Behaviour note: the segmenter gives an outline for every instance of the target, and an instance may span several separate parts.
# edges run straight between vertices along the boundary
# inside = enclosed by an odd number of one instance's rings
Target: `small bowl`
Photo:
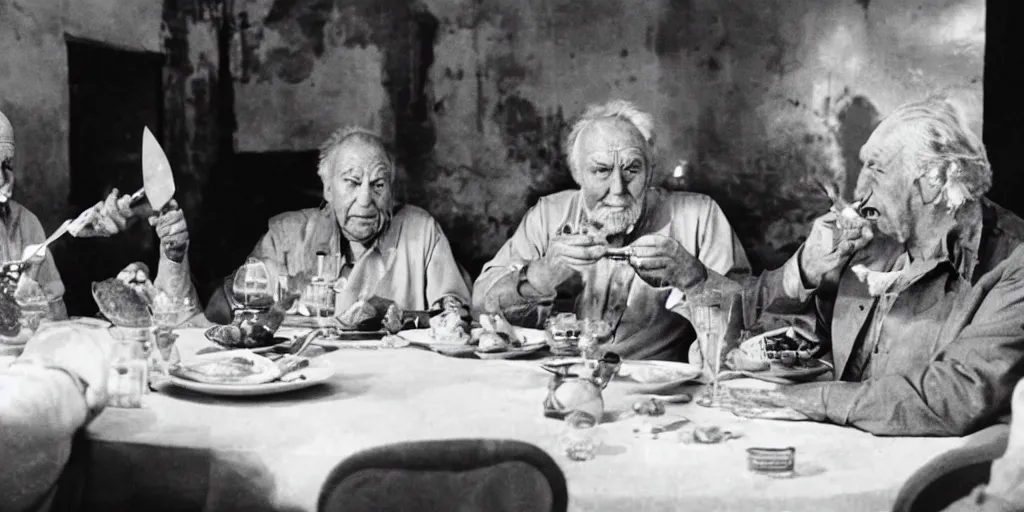
[[[795,447],[777,448],[753,447],[747,449],[748,457],[748,469],[756,473],[777,476],[789,476],[793,474],[795,465]]]

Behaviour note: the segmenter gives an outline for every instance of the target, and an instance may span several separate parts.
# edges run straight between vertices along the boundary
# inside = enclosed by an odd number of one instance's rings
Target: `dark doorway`
[[[988,195],[991,199],[1020,216],[1024,216],[1024,204],[1019,197],[1024,185],[1024,168],[1021,163],[1020,152],[1024,144],[1024,109],[1020,109],[1020,95],[1024,88],[1024,74],[1019,71],[1019,50],[1024,47],[1024,33],[1019,29],[1024,20],[1024,4],[1018,0],[989,0],[987,4],[986,39],[986,50],[984,68],[984,140],[993,170],[994,186]]]
[[[69,38],[67,42],[70,103],[69,136],[70,186],[68,217],[74,216],[103,199],[115,187],[122,193],[131,193],[142,187],[141,146],[143,128],[148,127],[160,141],[162,118],[162,71],[164,59],[162,55],[122,50],[94,43]],[[107,239],[74,239],[67,236],[54,252],[66,288],[65,301],[70,315],[93,316],[97,310],[91,295],[91,283],[115,276],[120,269],[133,261],[143,261],[156,271],[158,243],[152,229],[144,219],[136,219],[125,232]]]

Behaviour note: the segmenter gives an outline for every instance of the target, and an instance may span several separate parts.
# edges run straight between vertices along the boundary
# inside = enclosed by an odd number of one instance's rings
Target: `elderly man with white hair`
[[[695,193],[673,192],[651,185],[655,174],[655,140],[652,117],[628,102],[617,100],[587,108],[567,137],[565,145],[570,171],[580,189],[563,191],[542,198],[526,214],[516,232],[483,268],[473,290],[476,311],[500,310],[513,324],[541,329],[552,313],[574,313],[582,319],[603,320],[612,327],[612,338],[600,347],[628,359],[687,360],[687,346],[695,337],[688,320],[665,308],[672,290],[689,291],[710,284],[726,284],[726,276],[749,274],[749,264],[739,241],[720,207],[709,197]],[[607,257],[616,252],[628,259]]]
[[[879,435],[960,436],[996,422],[1008,412],[1013,387],[1024,375],[1024,221],[983,197],[991,185],[992,175],[985,148],[966,125],[958,109],[946,98],[934,97],[903,105],[882,121],[861,149],[862,170],[858,179],[856,196],[866,199],[857,215],[827,215],[815,222],[804,246],[780,269],[761,275],[756,293],[747,294],[766,307],[809,315],[824,340],[831,343],[836,381],[789,386],[773,391],[732,391],[729,398],[738,414],[763,418],[806,419],[849,425]]]
[[[336,292],[335,314],[340,315],[358,301],[375,296],[392,301],[401,309],[423,311],[453,304],[469,308],[469,284],[455,260],[448,241],[438,223],[422,208],[397,203],[394,192],[396,169],[392,156],[379,136],[364,129],[349,127],[335,132],[321,147],[318,171],[324,186],[325,206],[284,213],[270,219],[268,230],[249,256],[266,264],[273,280],[317,272],[317,255],[325,255],[324,273]],[[228,278],[211,300],[206,310],[209,320],[226,323],[232,318],[235,307],[231,286],[232,279]]]

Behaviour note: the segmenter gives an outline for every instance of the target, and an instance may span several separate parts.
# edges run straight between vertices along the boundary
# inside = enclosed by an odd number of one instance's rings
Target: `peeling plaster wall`
[[[70,213],[65,211],[69,185],[68,152],[69,109],[66,34],[132,50],[159,52],[161,48],[160,29],[162,0],[0,0],[0,108],[11,120],[15,127],[17,146],[16,163],[18,174],[15,197],[38,215],[47,230],[53,229]]]
[[[665,175],[681,160],[688,163],[686,177],[666,184],[708,193],[723,205],[755,263],[773,268],[786,258],[805,235],[811,219],[826,208],[812,181],[820,176],[850,186],[856,180],[857,151],[879,119],[902,102],[944,89],[961,97],[980,134],[985,0],[662,0],[646,2],[623,0],[246,0],[235,6],[250,28],[238,35],[232,49],[237,113],[236,147],[250,151],[314,149],[337,124],[362,123],[394,135],[407,174],[409,199],[433,212],[453,239],[457,256],[473,271],[496,251],[538,196],[572,186],[561,145],[566,126],[589,103],[615,97],[633,100],[654,114],[659,126],[659,167]],[[422,35],[434,36],[424,46]]]

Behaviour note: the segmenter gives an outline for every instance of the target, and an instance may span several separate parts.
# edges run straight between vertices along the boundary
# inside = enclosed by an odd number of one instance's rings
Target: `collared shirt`
[[[603,259],[584,273],[582,288],[566,293],[575,294],[565,305],[553,297],[530,297],[522,295],[518,276],[523,267],[547,253],[551,239],[561,227],[581,217],[582,201],[578,190],[570,190],[543,197],[527,213],[515,233],[484,267],[474,286],[475,311],[483,311],[489,308],[488,302],[501,301],[500,308],[512,322],[522,326],[543,329],[546,319],[555,312],[575,312],[578,316],[601,317],[613,327],[613,339],[603,347],[629,359],[685,360],[687,345],[695,339],[692,327],[686,319],[665,308],[672,287],[655,288],[638,278],[628,262]],[[643,217],[629,236],[629,241],[651,233],[673,238],[709,269],[723,275],[744,275],[750,272],[749,263],[738,239],[721,209],[709,196],[651,188],[647,193]]]
[[[867,263],[875,272],[902,270],[893,287],[880,296],[872,296],[849,268],[845,269],[836,289],[803,290],[799,270],[799,252],[781,269],[763,274],[758,297],[766,304],[785,301],[793,312],[814,315],[822,338],[831,341],[837,382],[790,386],[784,392],[803,401],[811,418],[854,426],[879,435],[960,435],[988,425],[1007,413],[1012,389],[1024,372],[1024,221],[998,206],[983,199],[983,218],[966,227],[981,234],[957,238],[933,258],[909,263],[901,246],[876,240],[869,248],[874,255]]]
[[[46,239],[46,235],[40,222],[34,214],[16,201],[9,200],[9,214],[6,220],[0,221],[0,261],[7,262],[21,260],[23,251],[26,247],[33,244],[42,244]],[[50,302],[62,301],[65,288],[53,259],[52,253],[47,249],[46,254],[42,262],[34,266],[26,275],[37,282]]]
[[[357,300],[375,295],[392,300],[401,308],[407,310],[428,310],[444,297],[452,296],[469,305],[469,286],[462,274],[440,225],[423,209],[405,204],[395,212],[387,229],[370,247],[353,262],[347,278],[337,286],[336,314],[340,314]],[[270,219],[268,231],[249,255],[266,263],[272,279],[285,275],[292,276],[306,271],[317,272],[315,253],[322,252],[327,255],[324,271],[332,280],[341,276],[344,263],[342,245],[345,241],[329,208],[320,209],[312,208],[282,214]]]

